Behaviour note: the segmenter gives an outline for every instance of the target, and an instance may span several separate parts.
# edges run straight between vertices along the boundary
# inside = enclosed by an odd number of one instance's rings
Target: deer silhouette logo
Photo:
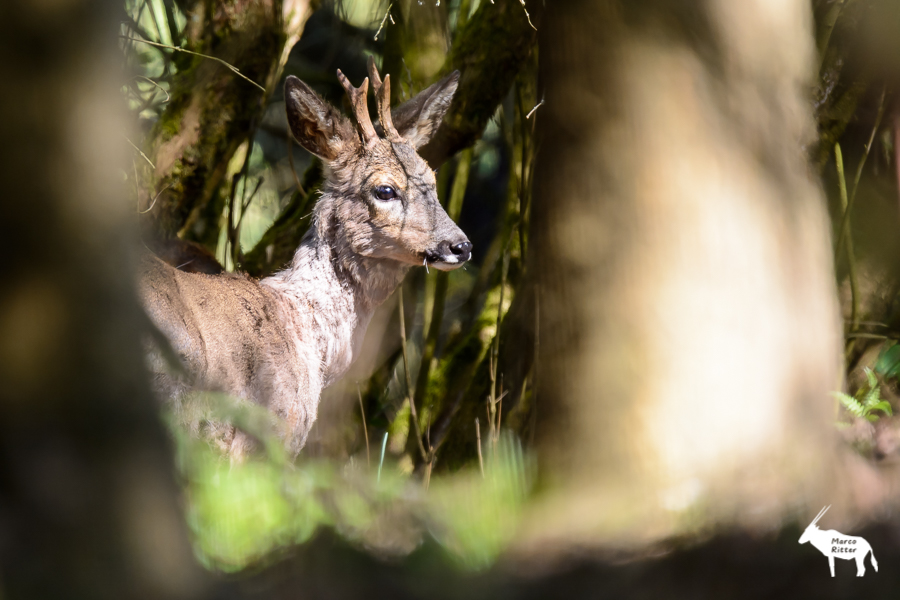
[[[834,530],[820,530],[816,524],[830,507],[830,505],[823,508],[815,518],[808,526],[799,540],[799,544],[810,543],[828,558],[831,576],[835,577],[835,557],[846,560],[855,560],[857,567],[857,578],[865,575],[864,559],[868,553],[872,566],[877,573],[878,565],[870,544],[862,537],[845,535]]]

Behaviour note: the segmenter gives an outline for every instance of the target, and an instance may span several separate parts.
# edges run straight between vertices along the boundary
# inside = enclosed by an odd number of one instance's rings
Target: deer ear
[[[285,83],[285,100],[287,117],[292,134],[299,144],[310,152],[327,161],[334,160],[349,144],[358,144],[358,136],[354,127],[338,110],[322,98],[307,85],[295,76],[288,76]]]
[[[450,105],[458,84],[460,73],[455,71],[446,77],[422,91],[414,97],[391,111],[391,118],[398,133],[417,149],[425,145],[435,134]]]

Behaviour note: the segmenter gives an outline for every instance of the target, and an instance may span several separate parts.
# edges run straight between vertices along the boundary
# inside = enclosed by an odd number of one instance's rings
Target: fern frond
[[[865,407],[855,398],[843,392],[832,392],[832,395],[852,414],[857,417],[861,418],[865,416]]]

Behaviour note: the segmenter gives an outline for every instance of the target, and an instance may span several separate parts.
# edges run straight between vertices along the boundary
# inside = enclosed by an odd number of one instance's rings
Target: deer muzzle
[[[440,242],[436,248],[425,253],[425,260],[428,265],[440,270],[448,271],[453,270],[461,266],[471,258],[472,243],[468,239],[463,236],[462,239],[454,240],[447,240]]]

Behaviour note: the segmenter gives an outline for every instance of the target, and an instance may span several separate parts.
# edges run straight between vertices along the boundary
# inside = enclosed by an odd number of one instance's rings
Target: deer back
[[[281,307],[272,292],[246,276],[234,274],[210,275],[180,272],[152,256],[143,258],[140,292],[147,314],[168,340],[192,378],[187,387],[226,392],[268,407],[278,416],[288,421],[312,423],[308,413],[315,413],[315,406],[294,406],[280,399],[299,399],[298,389],[308,385],[307,360],[297,360],[304,354],[296,349],[294,338],[285,330]]]

